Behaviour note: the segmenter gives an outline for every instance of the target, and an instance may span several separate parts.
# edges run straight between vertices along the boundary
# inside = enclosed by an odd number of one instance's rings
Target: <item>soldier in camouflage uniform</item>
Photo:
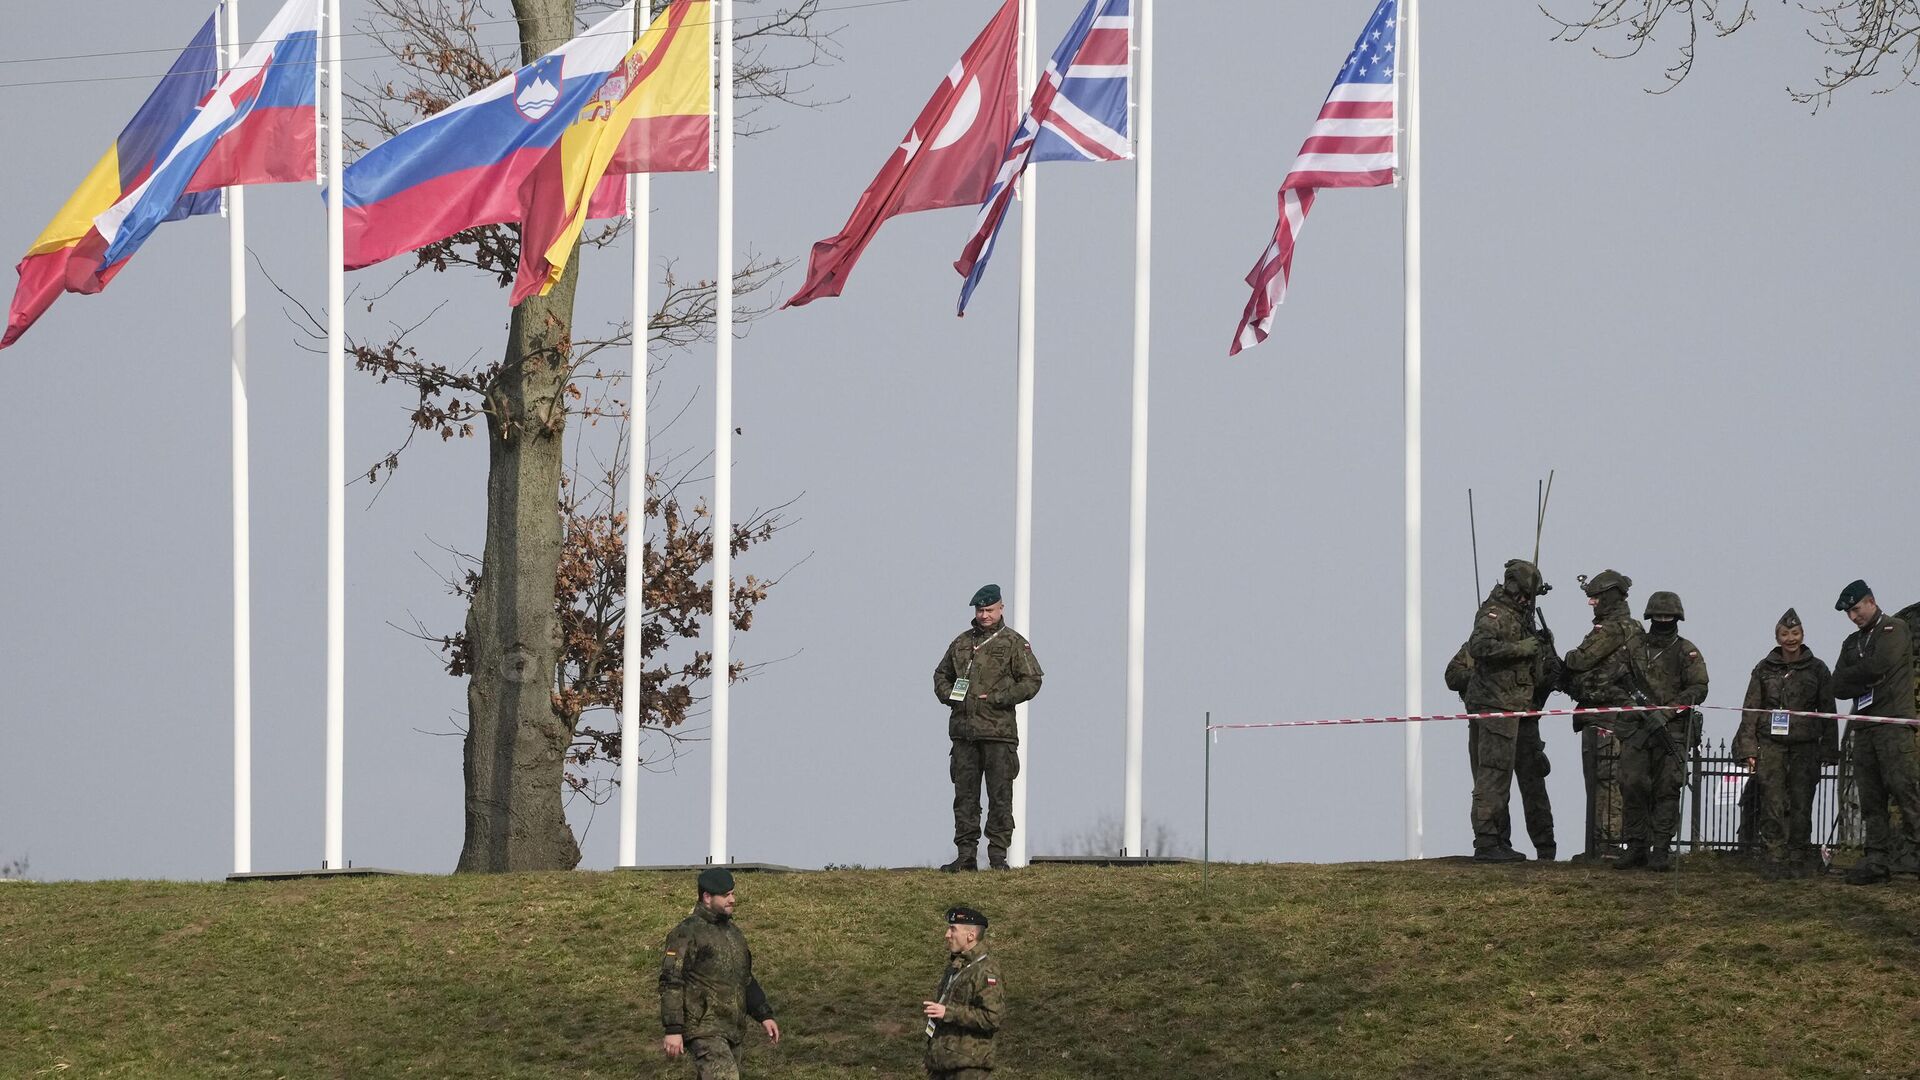
[[[724,868],[712,867],[698,875],[698,902],[692,913],[671,932],[666,940],[659,982],[664,1053],[671,1059],[686,1054],[693,1058],[697,1080],[738,1080],[747,1018],[758,1022],[775,1045],[782,1036],[766,996],[752,973],[752,955],[740,930],[731,917],[735,905],[733,876]]]
[[[1466,650],[1472,665],[1462,697],[1472,713],[1523,712],[1538,708],[1546,695],[1535,693],[1543,681],[1551,688],[1550,666],[1560,662],[1548,643],[1541,640],[1534,622],[1534,603],[1548,589],[1534,564],[1518,559],[1507,562],[1503,582],[1479,608]],[[1523,861],[1525,857],[1510,847],[1510,823],[1509,808],[1516,771],[1523,773],[1524,808],[1531,837],[1542,859],[1555,857],[1550,808],[1546,799],[1544,746],[1538,734],[1538,716],[1523,718],[1490,718],[1472,722],[1474,785],[1471,816],[1474,830],[1475,860],[1489,862]]]
[[[1865,829],[1865,855],[1845,878],[1851,884],[1886,883],[1894,870],[1914,871],[1912,862],[1901,862],[1920,846],[1920,776],[1915,727],[1855,720],[1849,722],[1855,777]],[[1846,588],[1835,605],[1859,628],[1844,642],[1833,673],[1832,692],[1837,698],[1852,698],[1851,715],[1915,718],[1915,666],[1909,627],[1881,611],[1866,582],[1857,580]],[[1889,806],[1899,808],[1902,835],[1895,836],[1890,818]]]
[[[1006,854],[1013,835],[1012,787],[1019,770],[1016,707],[1036,696],[1044,675],[1026,639],[1004,624],[1004,607],[998,585],[986,585],[975,593],[971,602],[975,610],[974,623],[948,646],[933,675],[936,698],[949,708],[950,774],[954,787],[954,834],[957,857],[940,868],[949,872],[977,870],[977,845],[981,835],[980,792],[984,777],[989,806],[985,831],[992,869],[1007,869]]]
[[[1610,568],[1589,578],[1583,575],[1579,580],[1594,613],[1593,626],[1580,645],[1565,655],[1565,688],[1578,706],[1595,708],[1624,706],[1632,704],[1628,651],[1644,632],[1633,617],[1627,599],[1632,580]],[[1614,733],[1618,722],[1604,714],[1598,717],[1576,716],[1571,726],[1582,735],[1583,774],[1588,802],[1587,841],[1583,859],[1600,859],[1608,843],[1622,836],[1621,799],[1618,782],[1620,740]]]
[[[993,1066],[993,1038],[1005,1019],[1005,998],[997,963],[989,954],[984,940],[988,918],[970,907],[953,907],[946,913],[946,940],[949,958],[933,1000],[923,1001],[926,1040],[925,1065],[931,1080],[989,1080]]]
[[[1791,714],[1834,712],[1829,667],[1804,647],[1804,628],[1796,612],[1790,608],[1775,626],[1776,647],[1752,670],[1732,753],[1754,773],[1749,789],[1757,789],[1758,840],[1764,851],[1763,875],[1773,878],[1805,875],[1813,869],[1807,858],[1814,796],[1822,764],[1839,761],[1838,727],[1835,719]]]
[[[1679,805],[1687,774],[1687,755],[1697,740],[1696,709],[1682,708],[1630,714],[1637,722],[1630,728],[1623,724],[1620,778],[1623,801],[1623,831],[1628,850],[1614,867],[1616,871],[1644,867],[1654,872],[1671,870],[1671,847],[1679,825]],[[1636,704],[1697,705],[1705,700],[1709,686],[1707,667],[1697,647],[1678,633],[1677,625],[1684,617],[1683,605],[1676,593],[1661,591],[1650,595],[1645,612],[1650,627],[1629,652]]]

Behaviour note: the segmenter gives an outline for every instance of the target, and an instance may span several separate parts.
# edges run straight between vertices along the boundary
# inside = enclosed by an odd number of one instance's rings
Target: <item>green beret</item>
[[[946,920],[949,925],[970,925],[979,927],[984,930],[988,925],[988,918],[978,911],[969,907],[961,906],[949,908],[946,914]]]
[[[1844,588],[1834,608],[1838,611],[1844,612],[1857,604],[1862,600],[1872,595],[1872,591],[1865,581],[1857,579]]]
[[[1002,602],[1001,588],[996,584],[987,584],[978,589],[971,599],[971,606],[977,609],[988,607]]]
[[[722,867],[711,867],[702,871],[698,877],[698,888],[702,893],[714,895],[723,895],[733,892],[735,887],[733,876],[728,870]]]

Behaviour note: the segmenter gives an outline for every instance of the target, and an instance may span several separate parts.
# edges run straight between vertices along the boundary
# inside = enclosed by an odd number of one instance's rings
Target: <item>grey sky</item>
[[[1797,605],[1823,658],[1850,628],[1831,601],[1847,580],[1864,575],[1891,609],[1919,597],[1905,446],[1894,425],[1919,405],[1902,322],[1920,223],[1887,210],[1920,163],[1907,131],[1920,98],[1853,92],[1813,117],[1781,89],[1818,64],[1790,8],[1711,48],[1680,91],[1649,97],[1666,53],[1614,64],[1559,44],[1530,4],[1446,4],[1426,12],[1426,704],[1454,708],[1439,672],[1469,625],[1474,597],[1463,493],[1476,488],[1484,575],[1529,546],[1534,479],[1559,469],[1543,555],[1551,622],[1570,646],[1587,622],[1573,574],[1613,566],[1635,578],[1635,610],[1655,588],[1680,591],[1714,679],[1710,702],[1736,704],[1780,610]],[[1400,199],[1390,190],[1329,192],[1315,207],[1272,340],[1230,363],[1224,354],[1286,170],[1370,2],[1209,0],[1161,5],[1145,813],[1199,847],[1203,711],[1233,722],[1397,712],[1401,703]],[[1015,257],[1006,245],[965,321],[950,315],[969,210],[894,219],[858,268],[845,296],[758,322],[736,350],[736,500],[741,511],[799,498],[792,526],[739,570],[790,573],[735,650],[750,660],[786,657],[734,694],[732,855],[795,865],[929,863],[950,854],[943,715],[928,676],[978,583],[1011,581]],[[209,878],[230,863],[229,556],[224,227],[203,219],[164,227],[105,295],[64,298],[0,363],[11,467],[0,472],[0,860],[26,854],[37,876]],[[1133,169],[1060,164],[1042,169],[1034,641],[1049,678],[1031,713],[1029,851],[1042,855],[1121,807]],[[461,842],[460,743],[449,732],[465,692],[401,626],[457,627],[463,612],[440,585],[441,544],[479,551],[484,446],[418,444],[377,503],[359,486],[349,498],[346,853],[356,864],[447,871]],[[252,275],[255,867],[316,866],[322,852],[324,365],[298,347],[264,278]],[[835,231],[920,104],[994,8],[989,0],[924,0],[844,13],[843,64],[817,73],[827,111],[791,114],[740,150],[737,230],[744,247],[791,257]],[[1401,731],[1372,728],[1226,734],[1215,751],[1214,854],[1242,860],[1390,859],[1401,854]],[[133,81],[0,89],[11,161],[0,177],[0,252],[22,253],[148,90]],[[6,58],[183,43],[206,8],[192,0],[10,4]],[[447,299],[429,338],[452,361],[499,351],[506,299],[477,281],[417,279],[353,326],[363,333]],[[699,742],[643,786],[643,862],[697,861],[707,851],[707,754]],[[293,185],[250,195],[251,242],[275,277],[309,301],[323,295],[319,198]],[[654,396],[655,453],[703,450],[711,441],[710,348],[670,357]],[[690,277],[712,274],[712,181],[679,175],[656,181],[655,252]],[[1427,852],[1469,849],[1464,731],[1427,729]],[[404,434],[407,392],[349,376],[349,469],[362,467]],[[629,278],[624,247],[588,255],[581,325],[620,321]],[[1578,745],[1564,722],[1547,722],[1562,846],[1578,846]],[[161,70],[138,59],[0,66],[0,82]],[[572,809],[590,868],[613,865],[617,812]],[[1041,35],[1050,50],[1079,3],[1047,0]],[[398,264],[352,275],[363,291],[391,282]],[[245,28],[264,26],[272,4],[249,0]]]

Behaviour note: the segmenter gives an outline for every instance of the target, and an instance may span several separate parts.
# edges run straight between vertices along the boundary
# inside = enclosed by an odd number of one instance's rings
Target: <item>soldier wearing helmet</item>
[[[1524,714],[1537,708],[1536,691],[1552,687],[1560,659],[1536,631],[1534,609],[1538,597],[1549,589],[1533,563],[1515,558],[1506,564],[1503,581],[1480,607],[1465,650],[1472,663],[1463,696],[1468,712]],[[1550,808],[1546,800],[1544,745],[1538,737],[1538,717],[1514,716],[1474,721],[1470,731],[1474,787],[1471,813],[1476,861],[1512,862],[1526,859],[1510,846],[1508,811],[1516,770],[1522,774],[1523,805],[1536,852],[1548,860],[1555,856]]]
[[[1632,703],[1628,654],[1643,632],[1631,613],[1627,598],[1632,579],[1610,568],[1590,577],[1583,575],[1578,579],[1594,613],[1593,626],[1581,643],[1565,656],[1566,690],[1579,706],[1594,708],[1627,706]],[[1604,715],[1593,719],[1576,715],[1572,727],[1582,735],[1582,761],[1588,808],[1585,852],[1576,858],[1599,860],[1622,833],[1621,800],[1618,783],[1619,739],[1614,733],[1620,722]]]
[[[1638,729],[1622,740],[1620,764],[1623,833],[1628,849],[1614,869],[1644,868],[1654,871],[1671,870],[1671,845],[1678,830],[1680,796],[1686,780],[1686,754],[1697,740],[1697,709],[1655,709],[1638,715]],[[1636,703],[1691,706],[1704,702],[1708,691],[1708,670],[1698,648],[1677,633],[1684,611],[1680,596],[1668,590],[1650,595],[1644,614],[1650,626],[1628,653]]]

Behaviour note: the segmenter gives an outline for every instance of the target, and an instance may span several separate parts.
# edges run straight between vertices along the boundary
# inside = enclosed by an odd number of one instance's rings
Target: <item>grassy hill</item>
[[[739,914],[788,1037],[778,1049],[755,1048],[749,1077],[918,1077],[918,1004],[931,990],[942,959],[940,912],[950,903],[971,902],[991,915],[1013,1013],[1000,1045],[1002,1077],[1553,1076],[1855,1077],[1920,1075],[1920,885],[1849,889],[1832,879],[1766,885],[1738,869],[1697,862],[1672,875],[1622,874],[1564,864],[1489,867],[1445,862],[1215,868],[1204,901],[1198,868],[1053,868],[956,879],[928,871],[741,876]],[[660,1060],[654,976],[662,937],[689,907],[692,875],[586,874],[432,877],[236,885],[120,882],[0,885],[0,1077],[688,1077]]]

